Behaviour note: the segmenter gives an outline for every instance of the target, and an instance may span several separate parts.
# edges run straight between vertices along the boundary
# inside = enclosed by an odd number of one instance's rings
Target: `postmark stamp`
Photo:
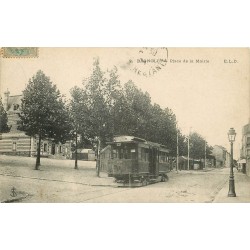
[[[3,58],[34,58],[38,57],[38,48],[34,47],[4,47],[3,46],[1,55],[2,53]]]
[[[168,60],[168,49],[164,47],[152,48],[146,47],[142,47],[144,48],[138,48],[137,52],[132,55],[131,56],[128,61],[120,66],[122,69],[129,70],[133,72],[138,75],[140,75],[146,77],[151,77],[158,73],[161,70],[166,67]]]

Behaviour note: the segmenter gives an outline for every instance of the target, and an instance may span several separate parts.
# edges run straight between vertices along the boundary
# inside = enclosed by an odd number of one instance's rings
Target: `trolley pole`
[[[188,141],[188,170],[190,170],[190,138],[191,128],[193,127],[189,127]]]
[[[206,168],[206,140],[205,142],[205,154],[204,165],[205,170]]]
[[[190,135],[189,133],[188,138],[188,170],[190,170],[190,162],[189,161],[190,161],[189,157],[190,159]]]
[[[76,140],[78,140],[77,136],[77,132],[75,132],[75,165],[74,169],[78,169],[78,154],[77,150],[78,144],[77,146],[78,141]]]

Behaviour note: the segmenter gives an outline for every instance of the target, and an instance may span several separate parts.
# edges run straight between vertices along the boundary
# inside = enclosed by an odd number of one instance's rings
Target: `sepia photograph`
[[[47,47],[2,47],[0,59],[0,201],[4,203],[171,203],[250,203],[250,99],[249,76],[250,54],[249,48],[222,48],[120,47],[107,48],[69,47],[65,48]]]
[[[0,221],[1,249],[80,249],[107,249],[111,250],[150,249],[192,250],[231,249],[248,249],[250,196],[250,66],[249,8],[246,1],[165,1],[161,0],[149,1],[77,1],[3,1],[1,3],[0,28]]]

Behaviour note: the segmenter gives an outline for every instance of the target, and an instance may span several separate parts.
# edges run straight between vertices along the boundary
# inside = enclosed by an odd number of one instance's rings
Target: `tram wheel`
[[[161,178],[161,182],[165,182],[168,181],[168,176],[166,175],[162,175]]]

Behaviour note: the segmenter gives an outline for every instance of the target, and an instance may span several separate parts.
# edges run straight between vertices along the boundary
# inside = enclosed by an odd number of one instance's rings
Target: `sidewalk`
[[[235,172],[234,175],[235,183],[235,187],[236,197],[228,197],[229,183],[229,181],[227,181],[223,187],[216,196],[213,202],[222,203],[249,203],[250,201],[250,177],[242,173]],[[229,175],[228,178],[229,180]]]
[[[25,157],[17,157],[1,155],[0,158],[0,176],[5,177],[13,177],[23,179],[35,180],[44,181],[44,185],[49,181],[51,182],[70,183],[83,185],[88,186],[114,186],[118,185],[114,182],[114,178],[108,177],[107,174],[101,172],[99,177],[97,177],[96,172],[96,162],[78,161],[78,165],[79,169],[77,170],[74,169],[74,161],[72,160],[41,159],[41,163],[40,170],[34,170],[35,158]],[[0,183],[0,202],[11,202],[18,201],[25,198],[30,194],[22,192],[24,190],[16,190],[14,195],[12,191],[13,185],[15,189],[16,188],[14,183]]]
[[[106,187],[117,186],[117,184],[115,183],[113,178],[109,177],[104,173],[100,173],[100,177],[95,176],[95,171],[93,171],[93,176],[84,177],[80,176],[84,173],[76,173],[75,177],[69,176],[63,180],[62,179],[57,177],[50,174],[44,174],[43,172],[43,177],[39,178],[41,177],[36,176],[36,173],[41,171],[37,170],[39,171],[34,171],[35,174],[29,174],[29,176],[25,176],[7,175],[7,176],[15,176],[15,178],[25,178],[37,180],[42,181],[44,180],[45,184],[44,183],[45,186],[47,181],[63,182],[67,183],[78,184],[88,186],[93,186]],[[18,190],[15,186],[6,184],[4,185],[0,185],[0,203],[8,203],[21,201],[21,200],[26,198],[31,194],[27,192],[23,192],[22,190]],[[0,174],[0,176],[6,176],[6,175],[2,174]],[[78,178],[77,178],[76,174],[79,174]]]

